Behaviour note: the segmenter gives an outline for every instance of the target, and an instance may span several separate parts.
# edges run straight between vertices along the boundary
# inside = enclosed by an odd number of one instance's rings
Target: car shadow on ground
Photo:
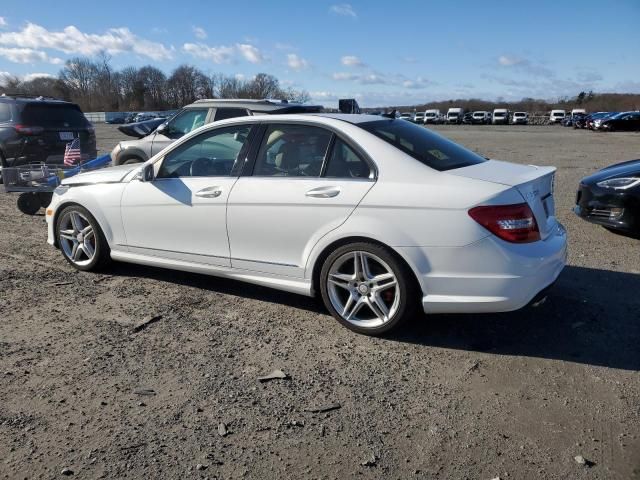
[[[578,363],[636,371],[640,370],[640,275],[605,270],[568,266],[550,291],[546,302],[538,307],[528,307],[515,312],[496,314],[439,315],[425,316],[393,336],[392,340],[431,346],[506,355],[524,356],[563,360]]]
[[[640,275],[605,270],[568,266],[550,291],[546,302],[538,307],[528,307],[515,312],[497,314],[419,315],[397,332],[386,337],[390,341],[503,355],[526,356],[562,360],[578,363],[636,371],[640,369]],[[268,288],[228,279],[129,264],[115,264],[110,273],[118,276],[141,277],[272,303],[280,304],[317,313],[328,314],[318,300]]]

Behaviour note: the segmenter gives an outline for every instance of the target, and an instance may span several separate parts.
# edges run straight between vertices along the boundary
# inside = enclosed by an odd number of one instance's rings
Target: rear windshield
[[[368,132],[373,134],[424,164],[436,170],[443,171],[474,165],[486,161],[483,157],[429,130],[411,123],[391,120],[382,120],[357,124]]]
[[[78,106],[70,104],[44,104],[27,104],[24,108],[22,114],[22,122],[27,125],[55,128],[62,128],[69,127],[76,128],[87,127],[89,123]]]

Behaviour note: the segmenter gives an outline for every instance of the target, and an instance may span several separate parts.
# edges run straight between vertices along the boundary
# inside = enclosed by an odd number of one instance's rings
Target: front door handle
[[[213,186],[211,187],[207,187],[198,191],[194,195],[198,197],[205,198],[215,198],[219,197],[222,193],[222,188],[218,186]]]
[[[335,197],[341,192],[340,187],[332,186],[327,187],[321,187],[317,188],[307,191],[305,195],[308,197],[319,198],[330,198]]]

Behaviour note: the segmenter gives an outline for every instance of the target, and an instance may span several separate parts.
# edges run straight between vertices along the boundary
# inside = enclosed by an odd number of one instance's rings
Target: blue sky
[[[276,75],[285,85],[310,91],[313,100],[330,106],[339,98],[356,97],[363,106],[414,103],[463,97],[517,99],[528,97],[553,99],[585,90],[640,93],[640,1],[542,1],[530,2],[498,1],[352,1],[348,3],[320,1],[222,2],[183,0],[176,3],[110,0],[103,2],[33,2],[2,0],[0,11],[0,71],[24,77],[36,73],[57,74],[65,60],[76,55],[94,55],[101,50],[109,51],[114,68],[152,64],[167,72],[181,63],[193,64],[207,73],[221,73],[249,78],[260,71]]]

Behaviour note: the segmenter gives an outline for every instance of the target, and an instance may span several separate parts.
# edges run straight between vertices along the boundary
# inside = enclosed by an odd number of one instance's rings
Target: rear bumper
[[[512,244],[491,236],[468,246],[455,248],[423,248],[415,247],[400,249],[418,268],[417,274],[423,293],[422,303],[425,313],[482,313],[514,311],[526,306],[542,291],[555,282],[567,261],[567,240],[565,228],[558,224],[554,232],[543,241],[526,244]]]

